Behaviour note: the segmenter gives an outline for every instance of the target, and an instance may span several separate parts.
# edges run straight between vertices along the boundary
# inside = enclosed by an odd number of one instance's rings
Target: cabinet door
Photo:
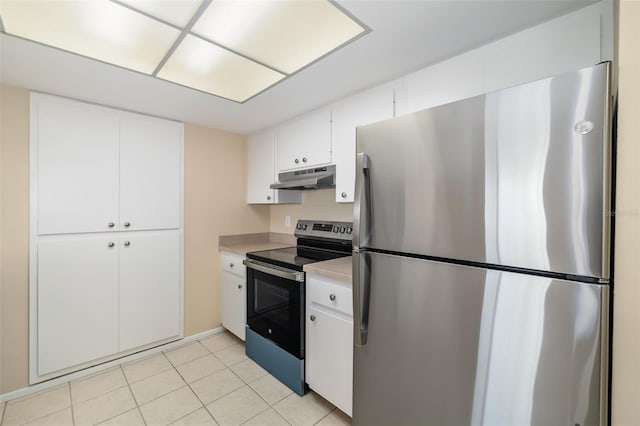
[[[404,79],[405,84],[402,102],[399,103],[399,114],[406,114],[456,101],[483,93],[483,52],[475,50],[438,63],[408,75]]]
[[[275,134],[273,130],[270,130],[255,134],[250,135],[248,139],[248,179],[247,202],[251,204],[302,203],[302,191],[278,190],[270,189],[270,185],[278,179],[274,169],[274,150],[275,152],[274,140]]]
[[[180,258],[180,239],[177,230],[149,235],[134,233],[121,237],[119,242],[120,248],[119,322],[120,334],[119,346],[122,351],[181,335],[182,292]]]
[[[120,194],[120,213],[121,229],[139,230],[162,229],[175,229],[180,227],[180,213],[182,178],[182,124],[146,116],[122,113],[121,117]]]
[[[250,135],[247,142],[248,164],[248,177],[247,200],[248,204],[270,204],[274,202],[274,190],[269,187],[274,181],[274,134],[273,129],[256,134]]]
[[[353,385],[352,381],[353,363],[353,323],[337,317],[311,306],[308,311],[306,325],[307,329],[306,358],[306,381],[309,387],[335,405],[347,414],[352,415],[352,393]]]
[[[336,167],[336,202],[353,202],[355,179],[356,133],[356,127],[382,120],[392,118],[394,114],[394,89],[392,85],[385,85],[344,101],[334,106],[332,113],[332,134],[333,156]]]
[[[50,234],[92,232],[115,230],[118,226],[118,161],[119,151],[118,118],[116,113],[105,108],[62,99],[34,95],[32,99],[32,126],[37,174],[37,234]]]
[[[246,311],[246,278],[231,273],[223,270],[221,278],[221,321],[223,326],[228,330],[244,341],[245,337]]]
[[[276,136],[276,171],[310,167],[331,162],[331,114],[327,109],[321,109],[307,114],[279,127]]]
[[[37,375],[41,376],[75,366],[118,352],[118,246],[110,236],[92,237],[84,237],[68,236],[42,240],[38,243],[37,290]]]

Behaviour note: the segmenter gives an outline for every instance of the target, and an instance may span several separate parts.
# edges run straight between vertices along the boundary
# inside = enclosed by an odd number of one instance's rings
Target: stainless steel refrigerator
[[[354,425],[542,425],[597,426],[607,423],[610,270],[611,146],[611,111],[610,64],[606,63],[358,128],[356,194],[354,206]]]

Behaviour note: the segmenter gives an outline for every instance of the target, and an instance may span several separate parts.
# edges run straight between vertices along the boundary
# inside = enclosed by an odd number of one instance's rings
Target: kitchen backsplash
[[[298,219],[318,220],[353,221],[353,203],[335,203],[335,189],[325,189],[323,190],[303,191],[303,197],[302,204],[294,204],[272,205],[270,214],[271,218],[270,227],[270,232],[293,233],[295,229],[295,225]],[[286,216],[290,216],[290,227],[285,227],[285,220]]]

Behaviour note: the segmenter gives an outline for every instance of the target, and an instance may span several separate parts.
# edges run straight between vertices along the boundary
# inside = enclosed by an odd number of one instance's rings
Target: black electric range
[[[247,253],[247,258],[244,262],[247,268],[247,320],[246,351],[247,355],[297,393],[302,395],[306,388],[304,378],[305,326],[305,274],[302,269],[307,264],[349,256],[352,251],[352,222],[311,221],[300,220],[296,227],[297,246],[292,247]]]

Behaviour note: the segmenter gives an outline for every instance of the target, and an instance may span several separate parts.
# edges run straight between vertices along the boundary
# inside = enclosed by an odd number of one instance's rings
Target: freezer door
[[[591,68],[464,100],[357,129],[358,165],[354,225],[354,246],[583,276],[609,278],[610,166],[610,141],[608,81],[608,64],[602,64]]]
[[[353,425],[403,425],[489,425],[493,426],[556,425],[605,425],[607,385],[606,353],[608,286],[595,285],[382,254],[361,252],[356,262],[360,266],[359,279],[353,290],[360,290],[366,281],[366,295],[356,303],[366,305],[359,312],[366,311],[365,338],[354,346],[354,388]],[[361,317],[354,319],[356,333],[362,333]]]

